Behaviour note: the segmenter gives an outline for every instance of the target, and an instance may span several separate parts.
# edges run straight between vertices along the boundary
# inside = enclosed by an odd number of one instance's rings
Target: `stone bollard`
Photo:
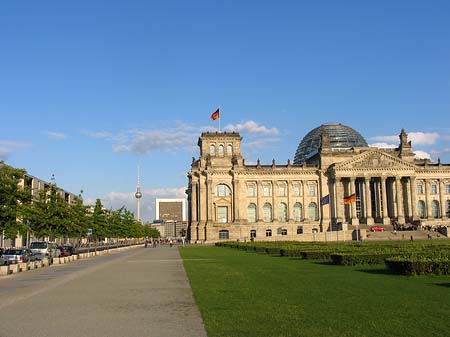
[[[17,264],[16,264],[9,265],[10,269],[9,267],[10,274],[13,273],[18,273],[19,271],[19,265]]]
[[[36,260],[35,263],[35,267],[37,268],[41,268],[43,263],[41,260]]]
[[[21,262],[23,263],[19,263],[19,269],[22,273],[23,272],[28,270],[28,266],[26,262]]]
[[[7,265],[3,265],[5,266],[0,266],[0,276],[8,275],[9,273],[9,266]]]
[[[35,269],[36,268],[36,264],[35,261],[32,261],[28,263],[28,269],[31,270]]]
[[[50,259],[46,258],[42,260],[42,265],[43,267],[48,266],[49,266],[49,260]]]
[[[55,257],[55,258],[52,259],[52,264],[56,264],[54,265],[60,264],[60,258]]]

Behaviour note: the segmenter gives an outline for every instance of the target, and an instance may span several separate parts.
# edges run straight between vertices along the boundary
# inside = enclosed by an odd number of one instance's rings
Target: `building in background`
[[[48,189],[52,184],[56,184],[54,175],[52,175],[51,182],[48,182],[39,178],[33,176],[27,173],[26,172],[24,178],[20,181],[19,186],[26,189],[30,190],[33,198],[38,198],[39,191]],[[3,233],[0,230],[1,243],[2,247],[7,246],[11,246],[20,247],[24,246],[29,238],[25,238],[20,235],[17,236],[15,240],[5,240]],[[74,203],[77,199],[81,198],[81,195],[77,195],[58,187],[57,189],[58,193],[66,202],[70,204]],[[0,161],[0,168],[7,165]]]
[[[293,163],[275,164],[275,160],[270,164],[262,165],[259,160],[253,165],[246,165],[241,154],[241,137],[238,133],[216,132],[204,132],[199,139],[200,156],[192,161],[187,191],[188,199],[188,238],[193,242],[214,242],[222,240],[290,240],[311,241],[333,239],[346,240],[354,238],[356,233],[363,233],[373,225],[380,225],[391,230],[398,226],[437,226],[450,223],[450,164],[416,159],[404,129],[399,135],[399,146],[395,148],[370,148],[364,138],[355,130],[342,124],[324,124],[310,131],[298,145]]]
[[[156,198],[156,210],[155,219],[163,224],[164,224],[164,237],[170,238],[183,236],[186,231],[187,222],[186,209],[186,199],[160,199]],[[160,231],[161,235],[163,236],[162,232]]]

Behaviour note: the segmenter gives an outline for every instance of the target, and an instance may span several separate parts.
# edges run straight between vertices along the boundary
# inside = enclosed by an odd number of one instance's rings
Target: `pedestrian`
[[[145,242],[145,248],[147,248],[148,244],[148,239],[146,239]]]

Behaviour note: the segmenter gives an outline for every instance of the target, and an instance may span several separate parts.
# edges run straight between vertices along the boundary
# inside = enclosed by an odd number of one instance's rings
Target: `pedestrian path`
[[[115,259],[100,257],[96,258],[97,264],[68,273],[62,273],[64,265],[47,268],[46,273],[59,272],[57,280],[52,279],[43,284],[45,277],[33,282],[30,278],[33,273],[26,273],[8,278],[8,282],[27,283],[26,296],[20,296],[20,287],[16,288],[18,298],[2,310],[0,337],[20,335],[38,337],[77,337],[81,336],[136,337],[203,337],[207,336],[200,314],[194,300],[190,286],[177,247],[162,246],[157,248],[145,248],[141,246],[129,252],[117,254]]]

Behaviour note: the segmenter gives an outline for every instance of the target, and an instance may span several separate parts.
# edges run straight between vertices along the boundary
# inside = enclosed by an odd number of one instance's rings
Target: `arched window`
[[[296,203],[294,206],[294,221],[296,221],[297,222],[302,220],[302,204],[300,203]]]
[[[219,155],[223,155],[224,153],[224,146],[221,144],[220,144],[218,149],[218,153]]]
[[[215,146],[216,145],[212,144],[210,146],[210,155],[215,155]]]
[[[250,204],[249,205],[247,211],[247,220],[252,223],[256,222],[256,205],[252,203]]]
[[[271,204],[267,203],[263,205],[263,218],[264,222],[271,222],[272,220],[272,208]]]
[[[217,191],[216,195],[219,196],[229,196],[231,195],[231,191],[229,187],[227,185],[223,184],[218,184],[217,187]]]
[[[278,209],[278,217],[280,222],[286,222],[287,220],[287,205],[284,203],[280,203]]]
[[[232,144],[228,144],[227,147],[227,154],[231,155],[233,152]]]
[[[433,200],[431,205],[432,209],[432,217],[435,218],[439,218],[440,214],[439,207],[439,202],[437,200]]]
[[[425,204],[423,200],[419,200],[418,203],[418,213],[420,218],[422,219],[426,217]]]
[[[318,209],[316,203],[312,202],[311,202],[308,207],[309,211],[308,218],[311,222],[312,221],[318,220]]]
[[[229,238],[229,231],[227,230],[220,230],[219,233],[219,239],[222,240],[228,240]]]

